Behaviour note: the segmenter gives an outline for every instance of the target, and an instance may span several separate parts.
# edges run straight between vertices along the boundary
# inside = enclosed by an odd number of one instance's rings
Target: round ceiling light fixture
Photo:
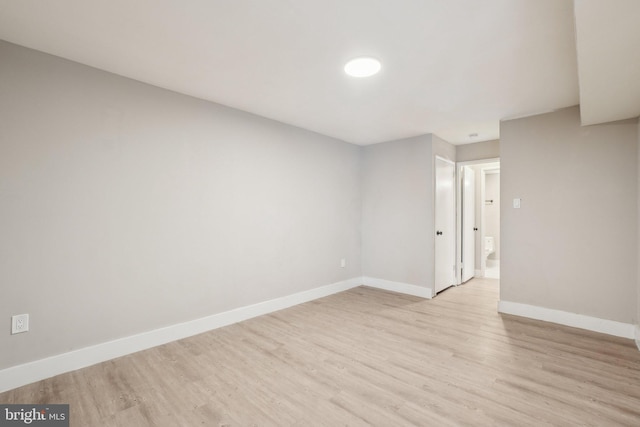
[[[380,71],[381,67],[381,63],[377,59],[370,57],[359,57],[348,61],[344,67],[345,73],[351,76],[360,78],[364,77],[368,77],[376,74]]]

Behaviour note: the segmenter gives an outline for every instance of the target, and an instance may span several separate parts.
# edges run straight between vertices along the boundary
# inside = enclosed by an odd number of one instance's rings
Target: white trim
[[[462,199],[463,193],[462,189],[463,183],[463,178],[462,167],[460,163],[456,163],[455,174],[455,184],[456,192],[455,190],[456,216],[456,242],[455,244],[456,248],[455,263],[456,267],[455,274],[455,284],[458,285],[462,284],[462,272],[463,268],[462,257]],[[474,249],[474,258],[475,256],[475,247]]]
[[[630,324],[573,313],[531,305],[507,301],[498,301],[498,312],[551,322],[563,325],[574,327],[625,338],[633,339],[635,326]]]
[[[480,171],[480,222],[479,230],[480,246],[480,268],[482,277],[486,277],[486,264],[485,247],[486,225],[486,213],[485,209],[486,191],[486,168],[482,167]]]
[[[458,162],[455,164],[461,167],[466,166],[473,166],[482,164],[495,163],[500,163],[500,157],[494,157],[492,158],[480,159],[465,161]]]
[[[454,165],[454,167],[456,163],[455,162],[444,157],[440,155],[434,155],[434,158],[440,160],[441,160],[451,165]]]
[[[61,354],[8,368],[0,371],[0,393],[9,390],[47,378],[160,345],[259,316],[350,289],[361,285],[361,277],[347,280],[263,302],[243,307],[201,318],[130,336]]]
[[[363,285],[380,289],[396,292],[424,298],[431,299],[433,295],[433,289],[405,283],[389,281],[387,280],[369,277],[362,277],[362,283]]]
[[[640,351],[640,325],[636,325],[635,328],[635,339],[636,345]]]
[[[483,271],[479,269],[475,269],[475,276],[473,277],[479,277],[477,278],[483,277],[482,272]]]

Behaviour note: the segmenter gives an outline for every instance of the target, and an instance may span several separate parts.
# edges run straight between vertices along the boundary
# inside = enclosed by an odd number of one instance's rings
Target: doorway
[[[482,225],[483,245],[481,256],[482,265],[480,270],[484,278],[500,279],[500,171],[499,167],[490,167],[482,169],[484,193],[481,216]]]
[[[474,277],[482,277],[499,279],[500,275],[500,165],[499,158],[457,163],[457,187],[458,191],[457,206],[457,225],[456,276],[458,284],[464,283]]]

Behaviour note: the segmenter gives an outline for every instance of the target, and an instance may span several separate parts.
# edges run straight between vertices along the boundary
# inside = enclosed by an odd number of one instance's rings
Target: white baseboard
[[[483,271],[479,269],[475,269],[477,270],[474,270],[474,276],[477,277],[483,277],[482,272]]]
[[[328,285],[263,302],[190,321],[111,341],[12,367],[0,371],[0,392],[6,391],[50,377],[75,370],[177,340],[269,313],[350,289],[361,285],[361,276],[344,281]]]
[[[510,314],[535,319],[588,330],[625,338],[634,339],[634,325],[611,320],[604,319],[573,313],[536,306],[506,301],[498,301],[498,311],[501,313]]]
[[[405,283],[389,281],[387,280],[369,277],[362,277],[362,284],[366,286],[402,293],[410,295],[431,299],[433,295],[433,289]]]
[[[640,325],[636,325],[635,330],[635,341],[638,348],[640,351]]]

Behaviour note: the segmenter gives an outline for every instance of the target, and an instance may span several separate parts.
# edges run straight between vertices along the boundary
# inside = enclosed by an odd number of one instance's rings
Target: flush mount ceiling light
[[[345,73],[351,76],[356,77],[368,77],[374,75],[379,72],[381,68],[381,64],[377,59],[370,57],[361,57],[350,60],[344,67]]]

